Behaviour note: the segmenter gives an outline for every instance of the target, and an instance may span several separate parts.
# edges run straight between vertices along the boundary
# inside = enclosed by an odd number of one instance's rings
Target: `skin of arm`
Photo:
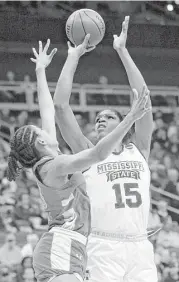
[[[87,46],[89,38],[89,34],[85,38],[83,43],[77,47],[73,48],[68,41],[68,55],[65,63],[58,80],[54,96],[54,104],[55,108],[56,120],[62,135],[67,144],[69,145],[73,152],[73,153],[77,153],[83,150],[94,146],[83,134],[77,122],[69,103],[70,98],[71,94],[74,75],[80,58],[83,54],[90,51],[94,49],[94,47],[87,50]]]
[[[52,174],[52,169],[56,173],[55,170],[58,170],[60,175],[64,175],[78,171],[81,171],[86,169],[95,163],[100,162],[107,158],[107,156],[111,154],[116,145],[120,142],[122,142],[122,140],[133,124],[137,120],[143,117],[151,108],[146,108],[146,105],[148,97],[148,92],[144,91],[140,97],[138,97],[136,89],[134,92],[134,99],[133,104],[131,110],[122,122],[111,132],[97,143],[97,145],[90,149],[84,150],[79,153],[72,155],[61,155],[55,158],[51,169],[49,173]]]
[[[143,77],[141,73],[135,64],[128,51],[126,47],[127,34],[128,28],[129,17],[125,17],[125,19],[122,25],[122,30],[120,36],[114,35],[114,39],[113,46],[114,48],[117,52],[123,64],[127,74],[130,85],[132,89],[136,89],[140,96],[142,92],[144,87],[147,88],[146,84]],[[152,111],[150,111],[145,115],[141,119],[136,121],[135,126],[135,142],[137,146],[147,160],[149,156],[150,152],[150,148],[153,129],[153,118]],[[149,95],[146,107],[151,107],[151,100]]]
[[[42,129],[46,131],[53,139],[53,140],[57,142],[56,136],[55,119],[55,111],[52,98],[49,89],[47,82],[45,69],[50,63],[53,57],[57,50],[58,49],[53,49],[49,56],[47,53],[50,44],[50,40],[48,39],[44,49],[43,49],[41,40],[40,42],[39,40],[39,55],[36,51],[34,47],[33,49],[34,55],[36,59],[31,58],[31,62],[32,61],[36,63],[36,67],[37,87],[38,99],[40,114],[42,122]]]

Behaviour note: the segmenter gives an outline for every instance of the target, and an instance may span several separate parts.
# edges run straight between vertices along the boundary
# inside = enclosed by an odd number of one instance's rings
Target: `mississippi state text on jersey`
[[[98,230],[106,232],[117,232],[125,234],[142,234],[146,233],[150,203],[150,194],[149,190],[150,184],[150,171],[147,163],[143,156],[139,151],[134,144],[131,143],[123,147],[122,153],[114,153],[100,163],[94,165],[84,173],[87,184],[87,192],[90,198],[91,202],[92,226],[92,230]]]

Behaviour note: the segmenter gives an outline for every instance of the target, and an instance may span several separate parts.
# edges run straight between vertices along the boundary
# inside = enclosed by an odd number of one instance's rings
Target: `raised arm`
[[[137,120],[143,117],[147,112],[151,110],[150,108],[146,108],[146,104],[148,97],[148,91],[143,92],[139,98],[136,90],[134,90],[134,99],[133,104],[131,110],[122,122],[110,133],[99,141],[95,147],[91,148],[83,151],[77,154],[71,155],[61,155],[55,158],[52,165],[50,164],[49,172],[52,178],[56,170],[62,175],[66,175],[66,174],[84,170],[89,167],[93,164],[101,161],[105,159],[110,154],[111,154],[116,145],[120,142],[122,142],[122,140],[133,124]]]
[[[37,52],[34,47],[33,50],[32,48],[35,58],[31,58],[32,62],[36,63],[36,68],[37,86],[38,100],[40,112],[40,114],[42,122],[42,129],[43,129],[56,141],[55,117],[55,111],[52,98],[49,89],[47,82],[45,70],[46,68],[50,63],[54,55],[57,51],[57,48],[53,49],[49,55],[47,55],[47,53],[50,43],[50,42],[49,38],[43,50],[42,42],[40,40],[39,43],[39,55]]]
[[[135,64],[128,51],[126,48],[126,44],[127,36],[128,29],[129,17],[125,17],[125,19],[122,25],[122,30],[120,36],[114,35],[114,39],[113,46],[114,48],[117,52],[125,68],[131,88],[136,89],[139,94],[140,96],[144,87],[147,87],[143,77],[141,73]],[[153,118],[152,111],[150,111],[145,115],[141,119],[136,121],[135,126],[135,141],[137,146],[147,160],[149,156],[150,152],[150,148],[153,129]],[[148,97],[147,106],[151,108],[151,101],[150,96]]]
[[[90,51],[94,49],[94,47],[87,49],[88,42],[89,38],[89,34],[85,38],[83,43],[77,47],[73,48],[68,41],[68,55],[65,63],[59,78],[57,84],[54,96],[54,102],[56,113],[56,120],[62,135],[64,139],[70,147],[74,153],[76,153],[93,146],[91,142],[84,136],[77,122],[69,103],[70,98],[71,94],[74,75],[80,58],[83,54]]]

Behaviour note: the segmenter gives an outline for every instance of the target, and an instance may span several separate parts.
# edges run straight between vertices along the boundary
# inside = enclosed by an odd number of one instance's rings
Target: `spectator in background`
[[[154,122],[154,129],[155,127],[154,135],[154,137],[157,131],[158,130],[162,128],[166,128],[166,125],[162,117],[161,115],[161,117],[157,117]]]
[[[167,272],[166,275],[166,276],[163,281],[164,282],[179,282],[179,269],[176,267],[172,267],[174,268],[168,268],[164,271]]]
[[[1,210],[1,215],[3,226],[7,232],[14,233],[14,234],[18,231],[19,231],[18,225],[17,225],[15,220],[14,217],[14,207],[10,206],[3,206],[3,208]]]
[[[28,112],[26,111],[21,111],[17,117],[17,125],[16,130],[20,127],[26,125],[28,122]]]
[[[21,264],[21,265],[23,269],[27,268],[31,268],[33,264],[33,261],[32,256],[27,256],[23,257]]]
[[[170,156],[168,152],[164,157],[162,161],[163,165],[166,170],[168,170],[172,168],[173,168],[174,163],[171,156]]]
[[[36,281],[34,271],[32,267],[30,268],[25,268],[22,277],[23,275],[23,282],[35,282]]]
[[[153,229],[157,229],[161,227],[161,223],[160,218],[158,214],[156,209],[150,209],[149,218],[148,224],[148,228],[149,230]]]
[[[6,108],[5,109],[1,109],[0,113],[0,117],[2,121],[9,123],[10,114],[10,110]]]
[[[1,189],[0,204],[3,205],[14,206],[15,204],[15,192],[17,188],[17,186],[15,182],[10,183],[7,179],[8,178],[3,178],[2,182],[1,183]]]
[[[2,266],[0,269],[0,281],[3,282],[14,282],[12,275],[9,268],[6,266]],[[19,280],[18,282],[20,282]]]
[[[178,135],[178,127],[177,129],[176,125],[172,126],[170,126],[168,130],[168,144],[167,148],[169,152],[170,151],[175,157],[177,153],[178,155],[179,150]]]
[[[4,184],[4,179],[6,179],[5,176],[5,170],[1,168],[0,171],[0,190],[1,190]],[[0,191],[1,195],[2,193],[2,191]]]
[[[168,181],[165,188],[165,191],[174,194],[172,195],[177,195],[177,183],[179,179],[179,172],[177,170],[173,168],[174,169],[169,169],[167,172]],[[174,207],[178,208],[178,201],[174,199],[170,198],[169,202],[172,207]],[[177,220],[177,219],[178,218],[174,219]]]
[[[108,85],[108,78],[106,76],[102,75],[99,77],[99,83],[102,87],[103,85],[105,89],[106,85]]]
[[[157,212],[160,218],[160,222],[165,225],[166,224],[171,224],[172,220],[169,214],[168,213],[168,209],[167,211],[168,205],[167,201],[161,199],[158,204],[158,205],[157,209],[158,208]]]
[[[165,128],[158,128],[160,129],[156,130],[155,135],[155,140],[160,143],[160,144],[163,148],[167,147],[167,132]]]
[[[28,234],[27,237],[27,244],[25,245],[24,246],[21,251],[22,256],[23,258],[28,257],[32,257],[33,253],[34,250],[36,246],[38,241],[39,241],[39,239],[37,235],[38,234]]]
[[[7,234],[5,243],[0,249],[0,262],[8,266],[14,266],[20,264],[22,260],[21,249],[17,246],[16,242],[16,238],[14,234],[10,233],[8,234]]]
[[[7,166],[7,161],[4,159],[7,158],[10,152],[10,148],[9,143],[4,140],[4,139],[0,137],[0,167],[1,169],[3,164],[4,166],[4,162],[5,162]]]
[[[156,188],[161,188],[161,183],[159,175],[157,171],[153,171],[151,175],[151,185],[155,187]]]
[[[154,140],[150,156],[152,159],[158,159],[158,160],[162,159],[165,154],[165,150],[164,149],[159,142],[155,141]]]
[[[33,226],[30,220],[31,215],[32,216],[36,216],[36,214],[34,213],[32,208],[30,204],[30,198],[28,193],[23,193],[25,194],[20,195],[19,200],[16,206],[14,211],[16,223],[17,223],[21,231],[30,232],[32,232],[33,228]]]
[[[159,233],[157,239],[157,245],[159,245],[163,247],[164,249],[169,251],[170,246],[171,247],[175,247],[175,245],[178,245],[178,242],[176,242],[173,240],[174,238],[172,230],[172,224],[170,223],[166,223],[163,227],[163,228]],[[175,238],[176,240],[176,235]]]
[[[170,259],[170,253],[169,249],[163,247],[162,245],[158,244],[158,245],[155,252],[155,261],[157,268],[162,270],[167,266],[169,265]]]
[[[15,73],[11,71],[8,71],[6,74],[6,79],[7,83],[11,85],[15,84]]]
[[[24,257],[22,260],[20,267],[18,270],[17,277],[17,282],[21,282],[22,281],[24,282],[23,277],[24,272],[26,268],[32,268],[33,266],[33,262],[32,257]]]
[[[29,75],[27,73],[24,77],[24,79],[20,86],[19,94],[24,94],[25,96],[25,101],[28,105],[29,110],[32,106],[34,97],[33,95],[36,90],[36,84],[32,82],[31,83],[31,79]]]

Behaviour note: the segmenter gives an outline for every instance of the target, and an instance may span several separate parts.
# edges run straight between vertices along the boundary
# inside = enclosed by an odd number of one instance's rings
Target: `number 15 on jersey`
[[[130,208],[137,208],[142,204],[142,200],[140,192],[138,191],[139,187],[138,183],[124,183],[124,189],[125,195],[126,196],[122,197],[121,189],[121,185],[119,184],[114,184],[112,187],[113,190],[114,188],[116,199],[115,208],[117,209],[126,207],[126,205]]]

